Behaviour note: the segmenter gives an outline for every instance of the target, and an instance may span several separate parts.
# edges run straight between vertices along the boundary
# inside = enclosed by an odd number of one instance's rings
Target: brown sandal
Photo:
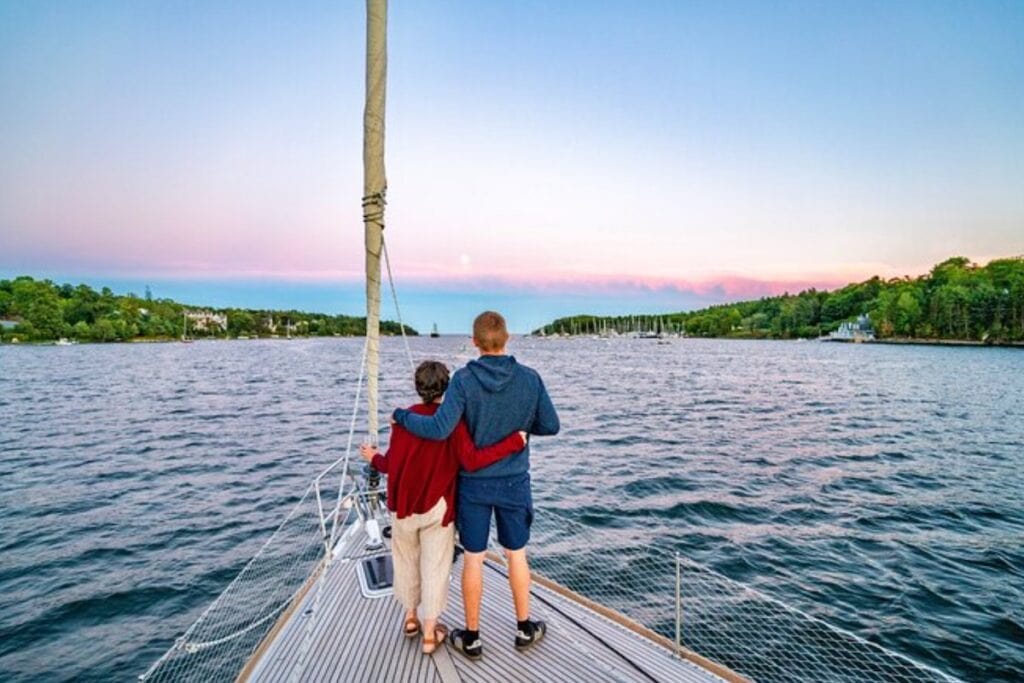
[[[411,638],[416,637],[421,632],[421,625],[417,617],[412,617],[405,620],[403,631],[405,638]]]
[[[441,624],[437,624],[434,629],[433,638],[427,638],[425,633],[423,639],[423,645],[422,650],[425,655],[432,655],[445,640],[448,635],[448,629]]]

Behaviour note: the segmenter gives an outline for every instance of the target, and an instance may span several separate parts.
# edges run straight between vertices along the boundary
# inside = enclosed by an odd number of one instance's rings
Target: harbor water
[[[917,347],[711,340],[516,339],[510,352],[540,371],[562,417],[562,434],[532,441],[535,504],[559,509],[583,524],[613,531],[628,543],[662,545],[851,632],[969,681],[1024,681],[1024,352],[1012,349]],[[344,452],[362,344],[358,338],[148,344],[0,347],[0,679],[7,681],[125,681],[143,672],[221,591],[274,529],[317,471]],[[401,339],[386,339],[382,351],[382,407],[413,403],[411,374]],[[411,338],[411,355],[461,365],[473,357],[467,339]]]

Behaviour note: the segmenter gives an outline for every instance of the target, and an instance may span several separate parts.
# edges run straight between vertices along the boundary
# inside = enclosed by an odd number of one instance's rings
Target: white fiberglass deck
[[[484,658],[471,662],[446,646],[431,656],[421,654],[419,639],[407,639],[401,634],[402,610],[391,595],[370,599],[362,596],[357,578],[358,556],[335,559],[325,572],[317,606],[317,587],[311,588],[253,666],[249,681],[435,681],[447,683],[458,681],[577,681],[710,682],[721,683],[723,679],[687,660],[678,658],[666,647],[595,612],[576,601],[542,585],[533,584],[532,615],[548,622],[546,639],[527,652],[517,652],[513,646],[515,627],[511,594],[502,564],[489,560],[485,563],[481,632],[484,643]],[[454,566],[449,605],[441,621],[450,627],[462,626],[461,560]],[[361,549],[361,538],[349,546]]]

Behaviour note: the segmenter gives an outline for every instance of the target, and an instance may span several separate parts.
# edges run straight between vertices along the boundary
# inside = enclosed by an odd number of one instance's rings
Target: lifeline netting
[[[146,681],[233,681],[253,652],[308,580],[312,580],[323,563],[325,552],[319,512],[314,489],[311,485],[278,528],[230,584],[170,648],[139,680]]]
[[[750,679],[764,683],[835,681],[950,682],[956,679],[804,613],[696,563],[680,558],[678,566],[682,612],[681,645]],[[219,597],[141,678],[145,681],[192,681],[233,680],[298,592],[315,578],[324,558],[323,536],[312,486],[273,535]],[[538,511],[534,521],[531,545],[533,570],[673,640],[675,635],[677,557],[657,546],[645,546],[640,550],[616,547],[611,533],[599,532],[551,511]]]
[[[809,681],[873,682],[956,681],[939,671],[831,625],[697,563],[676,556],[659,546],[625,547],[613,537],[629,531],[598,531],[550,510],[538,510],[530,539],[531,567],[537,573],[623,615],[674,642],[676,638],[677,576],[681,611],[681,647],[714,661],[749,679],[765,683]],[[321,507],[317,502],[315,481],[272,535],[224,591],[140,679],[144,681],[200,681],[235,680],[259,644],[324,566],[325,546]],[[339,530],[355,515],[351,508],[339,522]]]
[[[681,646],[760,683],[829,682],[948,682],[957,680],[943,673],[795,609],[759,591],[743,585],[697,563],[676,556],[661,547],[646,545],[639,549],[616,547],[614,535],[629,531],[599,532],[552,511],[537,511],[531,535],[531,569],[593,601],[613,609],[670,640],[675,641],[677,560],[681,603]]]

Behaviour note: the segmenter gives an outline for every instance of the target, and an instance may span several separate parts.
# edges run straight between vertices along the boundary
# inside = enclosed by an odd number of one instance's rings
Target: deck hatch
[[[392,594],[394,572],[392,558],[390,553],[386,553],[365,558],[360,561],[358,574],[361,592],[366,598],[377,598]]]

